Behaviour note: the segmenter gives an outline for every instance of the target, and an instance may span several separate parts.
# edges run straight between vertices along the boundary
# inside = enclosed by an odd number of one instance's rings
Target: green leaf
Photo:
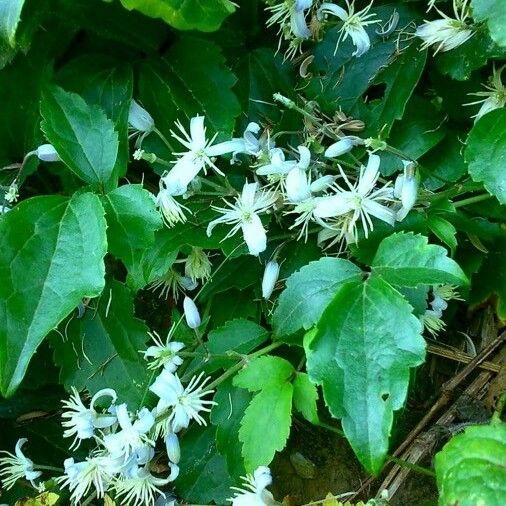
[[[205,32],[209,32],[217,30],[225,18],[235,11],[235,4],[229,0],[214,0],[210,2],[206,0],[120,0],[124,7],[130,10],[135,9],[150,17],[160,18],[170,25],[179,30],[199,30]]]
[[[288,381],[295,371],[292,365],[286,360],[279,357],[266,355],[257,358],[247,364],[234,378],[234,385],[248,390],[253,392],[278,385]]]
[[[227,468],[230,475],[237,480],[245,474],[244,464],[242,459],[241,446],[239,439],[239,434],[240,424],[245,410],[251,401],[252,395],[244,389],[233,387],[231,378],[218,386],[213,400],[217,403],[212,409],[210,416],[211,423],[216,426],[216,444],[218,452],[223,455],[227,463]]]
[[[241,318],[248,319],[256,322],[260,322],[260,316],[261,312],[259,303],[254,300],[254,294],[251,289],[241,290],[232,289],[224,293],[212,298],[211,308],[210,313],[211,317],[210,321],[213,329],[225,325],[230,319]]]
[[[279,301],[273,316],[273,325],[276,337],[280,337],[292,334],[302,328],[307,329],[314,325],[341,285],[348,282],[360,279],[362,273],[359,268],[347,260],[325,257],[310,263],[289,277],[286,283],[286,288],[279,297]]]
[[[500,46],[506,46],[506,11],[503,0],[473,0],[471,1],[473,17],[476,21],[486,21],[492,39]]]
[[[4,396],[12,395],[22,380],[31,357],[46,335],[64,319],[84,298],[98,296],[104,287],[104,267],[103,258],[106,252],[106,227],[103,209],[97,196],[86,192],[68,199],[56,196],[37,197],[23,201],[8,213],[0,217],[0,328],[0,389]]]
[[[454,255],[458,244],[456,237],[457,231],[455,227],[447,220],[437,215],[430,215],[428,221],[428,225],[430,230],[444,243],[450,248],[452,255]]]
[[[293,387],[289,382],[271,384],[263,389],[260,393],[256,394],[244,413],[239,432],[239,439],[243,444],[242,451],[246,472],[253,472],[258,466],[269,465],[277,451],[281,451],[285,447],[290,431]]]
[[[237,79],[225,64],[225,60],[218,47],[214,43],[191,36],[185,36],[173,44],[163,59],[151,60],[142,67],[140,77],[140,90],[142,103],[154,118],[157,126],[167,137],[174,151],[181,151],[181,145],[170,136],[170,130],[174,130],[174,121],[180,120],[185,128],[189,128],[188,120],[197,115],[204,115],[209,134],[218,133],[224,139],[230,136],[234,128],[235,119],[240,113],[239,102],[231,88],[235,85]]]
[[[15,48],[16,44],[15,36],[17,27],[20,21],[22,11],[25,0],[3,0],[0,4],[0,38],[6,41],[13,48]]]
[[[357,456],[366,469],[373,474],[378,474],[387,453],[394,412],[402,407],[406,397],[410,374],[409,369],[423,363],[425,343],[421,335],[422,327],[420,322],[412,313],[411,307],[399,293],[383,279],[373,275],[364,282],[356,281],[342,286],[319,320],[314,337],[305,342],[308,372],[312,381],[322,385],[324,398],[333,416],[342,419],[342,427]]]
[[[501,204],[506,204],[506,184],[504,174],[504,163],[506,159],[506,130],[504,126],[506,122],[506,109],[502,108],[490,112],[485,115],[474,125],[469,134],[465,151],[465,158],[469,166],[469,173],[474,181],[482,182],[489,193],[495,196]]]
[[[319,421],[317,410],[318,392],[316,386],[310,381],[309,376],[305,373],[297,373],[293,382],[293,402],[295,409],[302,413],[305,419],[316,425]]]
[[[118,135],[112,122],[106,116],[102,109],[97,106],[90,106],[78,95],[56,87],[44,94],[41,106],[41,113],[44,119],[41,126],[48,140],[56,149],[63,162],[79,177],[88,184],[104,188],[111,178],[116,161],[118,150]]]
[[[503,506],[506,502],[506,424],[500,424],[468,427],[465,432],[452,438],[435,457],[436,478],[439,491],[439,506],[474,506],[478,505],[495,506]]]
[[[413,287],[422,284],[451,284],[459,286],[468,283],[467,277],[455,261],[449,258],[445,249],[441,246],[428,244],[427,237],[410,233],[396,233],[384,239],[380,244],[372,263],[373,272],[381,276],[390,283],[402,286]]]
[[[52,335],[51,343],[55,351],[55,361],[61,368],[60,379],[67,389],[74,385],[78,390],[87,389],[92,394],[103,388],[115,388],[121,403],[126,401],[132,410],[137,409],[144,405],[142,394],[151,379],[151,372],[146,369],[146,362],[140,352],[146,348],[145,344],[148,338],[148,329],[144,322],[134,317],[133,300],[129,290],[121,283],[114,280],[108,284],[99,300],[92,301],[82,318],[73,318],[60,333]]]
[[[103,197],[104,206],[108,225],[107,235],[109,246],[108,251],[123,261],[128,270],[133,266],[139,251],[143,252],[155,242],[155,232],[163,226],[162,221],[153,199],[149,192],[140,185],[133,185],[129,184],[117,188]]]
[[[186,471],[181,473],[175,483],[179,494],[187,501],[198,504],[209,504],[213,502],[217,504],[226,504],[226,500],[230,497],[230,487],[232,483],[228,474],[224,457],[217,452],[215,439],[216,429],[213,425],[203,429],[195,423],[184,435],[180,440],[181,448],[181,458],[180,467]]]

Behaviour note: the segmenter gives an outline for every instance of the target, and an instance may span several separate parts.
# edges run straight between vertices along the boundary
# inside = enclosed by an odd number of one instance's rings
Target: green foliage
[[[373,271],[389,282],[396,285],[412,287],[422,284],[453,284],[458,286],[467,283],[467,277],[457,263],[448,257],[445,249],[440,246],[428,244],[427,238],[423,236],[403,233],[398,233],[386,238],[382,241],[372,262]]]
[[[384,280],[374,275],[364,282],[355,281],[342,286],[324,312],[317,325],[317,331],[305,344],[308,361],[307,368],[312,381],[322,384],[325,401],[334,417],[341,418],[344,431],[360,461],[369,472],[376,474],[380,471],[388,449],[388,443],[393,420],[393,412],[401,408],[405,400],[409,379],[409,368],[422,364],[424,357],[424,342],[421,336],[421,324],[412,314],[412,308],[399,293]]]
[[[287,281],[286,288],[281,295],[273,317],[273,325],[276,335],[280,337],[291,334],[302,328],[307,329],[315,324],[339,287],[344,283],[360,279],[361,273],[360,269],[350,262],[342,259],[326,258],[310,263],[291,276]]]
[[[46,335],[56,326],[86,297],[94,297],[100,294],[104,286],[104,265],[103,260],[106,250],[106,242],[104,212],[98,197],[87,192],[68,199],[56,196],[41,196],[22,202],[15,210],[0,220],[0,272],[3,281],[0,285],[0,361],[1,393],[5,396],[12,395],[22,380],[32,356]]]
[[[465,432],[452,438],[436,456],[435,465],[438,488],[440,493],[439,506],[470,506],[480,504],[491,506],[501,506],[506,500],[506,470],[504,466],[506,459],[506,424],[502,423],[489,425],[468,427]]]
[[[317,410],[318,392],[316,387],[310,380],[309,376],[305,373],[297,373],[293,382],[293,398],[294,408],[302,414],[305,419],[314,424],[317,424],[319,420]]]
[[[41,126],[48,140],[56,149],[60,157],[70,170],[88,184],[104,188],[109,185],[117,157],[118,149],[118,135],[112,123],[98,106],[90,106],[78,95],[67,92],[60,88],[55,88],[44,94],[41,106],[41,112],[44,120]]]
[[[52,336],[51,343],[55,351],[55,361],[61,368],[60,379],[67,389],[74,385],[78,390],[86,389],[92,394],[103,388],[111,388],[115,389],[121,402],[127,402],[131,410],[141,407],[144,401],[141,394],[146,387],[151,375],[146,368],[146,362],[140,352],[144,347],[148,338],[146,325],[134,316],[132,296],[124,285],[114,280],[106,285],[101,297],[90,302],[83,316],[79,318],[75,316],[61,328],[60,332]]]
[[[498,109],[487,114],[478,121],[469,133],[465,154],[466,161],[469,165],[469,172],[474,181],[483,182],[486,189],[499,200],[502,204],[506,204],[506,186],[504,180],[504,160],[506,157],[506,133],[504,129],[504,125],[506,120],[506,109]]]
[[[24,0],[6,0],[0,4],[0,38],[5,40],[11,47],[15,47],[15,42],[16,30],[19,23],[24,3]]]
[[[214,31],[218,29],[223,20],[235,10],[235,4],[229,0],[218,0],[211,2],[207,2],[204,0],[191,0],[183,2],[175,0],[120,0],[124,7],[128,9],[136,9],[148,16],[160,18],[170,25],[180,30],[200,30],[205,32]]]
[[[472,0],[471,4],[473,9],[473,17],[478,21],[486,21],[491,37],[500,46],[506,46],[506,13],[504,9],[504,4],[499,0]]]

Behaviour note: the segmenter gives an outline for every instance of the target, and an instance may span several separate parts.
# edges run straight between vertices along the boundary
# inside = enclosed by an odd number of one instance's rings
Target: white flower
[[[165,370],[172,373],[176,371],[179,366],[183,363],[183,360],[177,353],[185,347],[184,343],[175,341],[173,342],[170,341],[174,327],[174,325],[169,333],[165,343],[162,342],[160,337],[156,332],[148,333],[155,343],[155,345],[149,346],[147,350],[143,352],[145,359],[153,358],[148,365],[148,369],[154,369],[163,366]]]
[[[155,502],[155,496],[164,494],[159,488],[176,479],[179,472],[179,468],[173,464],[169,463],[171,470],[170,475],[164,479],[153,476],[150,472],[148,466],[141,467],[133,470],[131,474],[127,477],[123,477],[115,481],[113,487],[116,493],[116,499],[122,498],[120,504],[130,504],[134,506],[152,506]]]
[[[27,442],[27,438],[22,438],[17,441],[15,448],[15,455],[7,451],[0,451],[0,454],[5,454],[6,456],[0,458],[0,475],[3,486],[7,490],[13,487],[16,481],[22,478],[30,481],[34,487],[36,486],[34,482],[42,473],[41,471],[35,471],[33,461],[25,456],[22,451],[22,446]]]
[[[280,267],[278,263],[274,260],[270,260],[265,267],[262,282],[262,297],[267,300],[269,299],[273,292],[275,286],[278,279]]]
[[[34,152],[38,158],[42,161],[49,162],[56,162],[61,160],[56,150],[53,145],[49,144],[43,144],[37,148]]]
[[[155,125],[153,119],[149,113],[134,100],[132,98],[130,105],[128,118],[128,122],[133,129],[139,132],[145,133],[149,133],[154,130]]]
[[[193,281],[188,277],[180,274],[170,267],[169,270],[163,275],[157,278],[150,283],[149,288],[154,291],[161,289],[160,293],[160,297],[164,297],[167,298],[170,293],[177,302],[180,291],[181,292],[194,290],[197,286],[197,283]]]
[[[228,501],[232,501],[232,506],[271,506],[277,503],[270,492],[265,488],[272,483],[272,479],[270,471],[268,467],[262,466],[255,470],[254,474],[242,477],[243,483],[243,487],[231,487],[235,492],[233,497]]]
[[[403,220],[416,203],[418,190],[418,181],[415,172],[415,165],[413,162],[403,161],[404,165],[404,174],[398,176],[395,183],[394,190],[394,196],[401,200],[402,207],[397,211],[396,218],[399,222]]]
[[[232,204],[225,200],[227,208],[212,206],[212,208],[223,215],[210,222],[207,228],[207,235],[210,236],[215,226],[221,223],[230,224],[234,225],[225,238],[231,237],[241,229],[246,243],[251,254],[256,256],[266,249],[267,241],[266,233],[258,214],[266,211],[272,207],[276,201],[276,196],[274,192],[258,190],[258,183],[248,183],[246,182],[243,187],[241,196],[235,198],[235,203]]]
[[[336,142],[330,145],[325,151],[324,156],[328,158],[332,158],[340,156],[351,151],[353,147],[363,142],[362,139],[357,138],[352,136],[345,136]]]
[[[63,434],[64,437],[75,437],[71,448],[79,446],[80,440],[93,438],[95,428],[103,429],[112,426],[116,421],[116,417],[110,413],[106,414],[100,414],[95,409],[95,404],[101,397],[109,397],[112,399],[111,403],[115,402],[117,398],[116,392],[112,389],[103,389],[99,391],[92,397],[89,409],[81,401],[78,391],[75,387],[71,387],[72,393],[68,400],[61,401],[66,410],[62,414],[63,421],[62,426],[66,429]]]
[[[201,319],[200,314],[196,305],[192,299],[187,296],[185,296],[183,303],[184,313],[187,324],[189,328],[194,329],[198,328],[201,323]]]
[[[305,200],[311,196],[311,189],[308,175],[306,173],[310,163],[311,154],[308,148],[304,146],[299,146],[300,159],[296,166],[289,171],[285,180],[285,191],[287,199],[290,203],[297,203]]]
[[[327,14],[334,15],[343,21],[343,24],[339,31],[339,35],[335,51],[336,53],[340,43],[349,36],[357,49],[351,55],[359,57],[366,53],[370,48],[370,39],[364,27],[368,25],[378,23],[374,13],[369,13],[373,3],[372,1],[367,7],[355,13],[354,0],[350,4],[350,0],[346,0],[348,11],[332,3],[323,3],[318,10],[318,15],[320,18]]]
[[[453,0],[453,6],[455,19],[448,16],[435,7],[435,9],[443,18],[431,21],[426,21],[416,29],[415,34],[423,40],[422,48],[427,48],[432,45],[436,46],[435,53],[449,51],[465,43],[474,33],[472,27],[465,22],[468,16],[468,0]],[[460,2],[460,12],[458,7]]]
[[[349,189],[345,190],[336,185],[337,193],[330,196],[317,197],[314,212],[314,216],[321,219],[328,218],[339,218],[343,236],[353,238],[353,242],[357,242],[358,236],[357,221],[361,221],[366,238],[368,236],[368,232],[373,229],[371,215],[393,226],[396,214],[382,203],[392,201],[392,190],[386,187],[375,189],[379,174],[380,157],[370,153],[367,167],[361,167],[359,178],[355,185],[351,184],[345,174],[341,171],[342,176]]]
[[[269,152],[269,163],[260,166],[255,170],[256,174],[263,176],[285,176],[293,168],[298,165],[295,160],[290,160],[286,161],[284,153],[281,148],[272,148]]]
[[[193,377],[185,389],[176,373],[175,375],[162,369],[161,374],[157,377],[154,383],[150,386],[150,390],[156,394],[160,399],[157,406],[157,415],[163,413],[168,408],[173,408],[168,420],[172,423],[172,428],[173,432],[178,432],[182,429],[188,427],[190,421],[193,419],[200,425],[206,425],[205,419],[200,414],[201,411],[210,412],[210,406],[217,404],[214,401],[206,400],[202,398],[214,392],[211,390],[203,390],[210,377],[201,382],[204,373]]]
[[[9,203],[11,203],[16,202],[19,196],[19,189],[17,184],[14,180],[10,185],[7,191],[4,196],[5,201]]]
[[[494,64],[493,73],[489,85],[483,85],[489,91],[482,91],[474,93],[470,93],[470,95],[481,97],[485,97],[478,100],[464,105],[469,105],[482,104],[478,113],[474,116],[475,122],[490,111],[504,107],[506,104],[506,86],[502,83],[501,75],[506,65],[503,66],[497,71]]]
[[[209,259],[209,257],[203,249],[198,247],[192,247],[190,253],[186,259],[185,264],[185,275],[195,282],[198,280],[206,280],[210,278],[212,265]]]
[[[211,168],[223,176],[223,174],[214,164],[213,157],[228,153],[232,153],[238,148],[238,143],[233,141],[224,142],[214,145],[212,145],[218,134],[209,140],[206,137],[206,129],[204,125],[204,116],[195,116],[190,121],[190,133],[187,132],[178,120],[176,123],[179,133],[171,132],[172,136],[178,140],[188,151],[176,153],[179,157],[174,166],[164,177],[164,184],[172,195],[181,195],[185,193],[190,182],[198,175],[201,170],[205,171],[207,167]]]
[[[186,217],[184,211],[185,210],[191,214],[191,211],[186,207],[175,200],[173,196],[173,191],[167,187],[165,176],[168,174],[166,173],[159,179],[159,192],[155,199],[155,203],[161,212],[164,223],[170,228],[179,222],[183,223],[186,222]]]
[[[121,430],[115,433],[105,435],[103,439],[104,446],[110,453],[112,458],[122,459],[126,464],[130,457],[134,457],[136,463],[144,465],[152,458],[151,447],[155,444],[148,438],[148,434],[155,422],[154,414],[146,408],[142,408],[137,415],[137,419],[132,423],[126,404],[121,404],[116,409],[117,420]]]
[[[103,498],[108,487],[113,477],[108,468],[108,461],[106,457],[98,456],[92,456],[81,462],[75,462],[73,458],[69,458],[64,461],[65,474],[55,480],[63,487],[69,487],[71,494],[71,502],[75,504],[79,503],[84,496],[87,495],[92,486],[98,498]]]

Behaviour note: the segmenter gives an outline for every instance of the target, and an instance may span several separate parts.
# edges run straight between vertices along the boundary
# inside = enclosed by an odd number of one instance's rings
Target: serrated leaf
[[[440,496],[438,504],[442,506],[474,506],[478,505],[495,506],[503,506],[506,501],[506,424],[501,423],[493,425],[468,427],[465,432],[452,438],[435,457],[436,478]]]
[[[115,257],[123,261],[129,272],[131,267],[135,263],[139,250],[143,252],[155,242],[155,232],[163,226],[162,221],[151,194],[140,185],[124,185],[110,192],[103,197],[103,201],[108,225],[107,235],[109,244],[108,249]]]
[[[506,161],[506,130],[504,126],[506,122],[506,109],[502,108],[487,113],[474,125],[469,134],[465,151],[465,158],[469,166],[469,173],[474,181],[482,182],[489,193],[495,196],[501,204],[506,204],[506,179],[504,175],[504,168]]]
[[[152,115],[158,128],[166,135],[174,151],[181,151],[181,145],[170,136],[170,130],[174,130],[174,121],[181,120],[187,129],[188,119],[197,115],[204,115],[209,136],[216,132],[224,139],[228,139],[234,128],[235,118],[240,114],[240,106],[235,94],[231,89],[235,84],[237,79],[227,66],[219,48],[213,42],[186,35],[172,45],[163,59],[151,60],[142,67],[140,77],[140,89],[142,102]]]
[[[106,226],[103,209],[98,198],[89,192],[69,198],[55,196],[42,196],[23,201],[8,213],[0,217],[0,319],[0,389],[4,396],[12,395],[22,380],[32,355],[47,334],[63,320],[84,298],[98,296],[104,287],[104,267],[103,258],[106,252]]]
[[[317,410],[318,392],[316,386],[310,381],[309,376],[305,373],[297,373],[293,382],[293,401],[295,409],[302,413],[305,419],[316,425],[319,421]]]
[[[213,425],[203,428],[194,423],[180,440],[181,448],[181,458],[180,467],[186,471],[180,474],[175,483],[179,494],[187,501],[199,504],[209,504],[213,502],[217,504],[225,504],[230,495],[230,487],[232,483],[227,471],[224,457],[217,452],[215,439],[216,429]]]
[[[56,87],[44,94],[41,106],[41,113],[44,119],[41,126],[48,140],[56,149],[60,157],[70,170],[88,184],[105,188],[112,176],[116,161],[118,150],[118,135],[111,120],[108,119],[102,109],[97,106],[90,106],[78,95]]]
[[[476,21],[486,21],[491,37],[500,46],[506,46],[506,10],[503,0],[473,0],[471,1],[473,17]]]
[[[3,0],[0,4],[0,39],[4,40],[13,48],[15,48],[16,44],[15,36],[17,27],[20,21],[22,11],[25,0]]]
[[[122,5],[130,10],[135,9],[150,17],[160,18],[170,25],[179,30],[199,30],[205,32],[217,31],[224,19],[234,12],[236,5],[229,0],[214,0],[210,2],[207,0],[188,0],[184,1],[176,0],[121,0]]]
[[[286,360],[279,357],[266,355],[257,358],[247,364],[234,378],[233,382],[235,386],[247,389],[252,392],[275,386],[283,383],[290,379],[295,371],[292,365]]]
[[[60,379],[67,389],[74,385],[78,390],[87,389],[92,395],[102,388],[111,388],[115,389],[121,402],[127,402],[131,410],[139,409],[145,401],[142,397],[152,376],[140,351],[146,348],[145,344],[148,338],[148,329],[144,322],[134,317],[133,300],[129,290],[121,283],[113,280],[106,287],[100,299],[91,302],[92,306],[87,308],[82,318],[73,318],[62,331],[64,337],[59,333],[52,336],[51,343],[55,351],[55,361],[61,368]]]
[[[447,220],[437,215],[430,215],[428,221],[429,229],[444,243],[450,248],[452,255],[454,255],[456,249],[458,244],[456,239],[457,231],[455,227]]]
[[[466,275],[454,260],[449,258],[445,249],[441,246],[428,244],[427,237],[410,233],[396,233],[384,239],[380,244],[372,263],[373,272],[381,276],[390,283],[402,286],[413,287],[423,284],[429,285],[436,284],[451,284],[459,286],[468,283]]]
[[[410,306],[400,294],[384,280],[374,275],[364,282],[357,281],[343,285],[322,315],[312,339],[306,340],[307,370],[312,381],[322,385],[324,398],[333,416],[342,419],[342,427],[359,460],[370,473],[377,474],[380,470],[387,453],[394,412],[402,407],[406,398],[409,379],[409,369],[423,363],[425,343],[421,335],[422,327],[419,320],[412,314]]]
[[[211,423],[216,426],[216,446],[220,454],[224,456],[227,463],[227,468],[230,475],[237,480],[245,474],[244,464],[242,459],[241,446],[239,439],[239,434],[240,424],[245,410],[251,401],[252,395],[245,389],[234,387],[231,378],[218,386],[213,400],[217,403],[212,409],[210,416]]]
[[[362,273],[360,269],[352,263],[343,259],[329,258],[325,257],[310,263],[289,277],[286,283],[286,287],[279,298],[278,304],[273,315],[273,325],[276,337],[280,337],[292,334],[302,328],[308,329],[316,323],[327,305],[332,299],[339,287],[344,283],[360,279]]]
[[[242,451],[246,472],[252,472],[260,465],[269,465],[277,451],[281,451],[285,447],[290,431],[293,387],[289,382],[268,385],[260,393],[256,394],[244,413],[239,432],[239,439],[243,444]]]

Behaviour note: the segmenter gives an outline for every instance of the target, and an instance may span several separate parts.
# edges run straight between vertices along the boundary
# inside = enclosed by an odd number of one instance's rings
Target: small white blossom
[[[17,184],[15,180],[14,182],[12,182],[8,188],[7,192],[5,193],[4,198],[6,202],[11,203],[16,202],[19,196],[19,189]]]
[[[418,186],[418,181],[415,172],[415,164],[407,161],[403,161],[404,165],[404,173],[398,176],[395,182],[394,191],[394,196],[400,199],[402,206],[397,212],[396,217],[397,221],[402,221],[414,206],[417,200]]]
[[[170,475],[166,478],[158,478],[152,475],[147,465],[146,466],[133,469],[129,476],[119,478],[114,483],[113,488],[115,491],[117,500],[121,498],[121,504],[129,504],[133,506],[153,506],[155,502],[155,497],[164,493],[159,488],[175,480],[179,472],[179,468],[176,465],[169,463],[171,470]]]
[[[150,386],[150,390],[156,394],[160,399],[157,406],[157,415],[161,414],[169,408],[173,408],[168,418],[172,425],[173,432],[178,432],[182,429],[188,427],[190,421],[193,419],[200,425],[206,425],[206,421],[200,414],[201,411],[210,412],[210,406],[215,405],[215,401],[205,400],[204,397],[212,393],[212,390],[203,390],[210,377],[201,382],[204,373],[193,377],[185,389],[176,373],[175,375],[162,369],[161,374],[157,377],[154,383]]]
[[[326,150],[324,154],[325,157],[330,158],[338,157],[351,151],[355,146],[363,143],[362,139],[356,137],[350,136],[345,136],[336,142],[330,145]]]
[[[182,223],[186,222],[185,210],[191,214],[190,210],[175,199],[170,188],[167,185],[166,179],[167,173],[166,173],[159,179],[159,192],[155,199],[155,203],[161,213],[163,220],[167,227],[171,228],[172,227],[179,222]]]
[[[242,477],[243,483],[243,487],[231,487],[235,492],[233,497],[229,499],[233,506],[272,506],[277,504],[272,495],[266,488],[268,486],[272,484],[272,479],[269,467],[261,466],[255,470],[253,475],[249,475]]]
[[[492,76],[490,80],[490,84],[483,86],[489,91],[482,91],[469,94],[471,95],[485,98],[466,104],[465,105],[471,105],[482,104],[477,114],[474,116],[475,122],[479,120],[484,115],[493,110],[505,107],[506,103],[506,86],[502,83],[501,75],[506,65],[497,70],[494,65]]]
[[[348,187],[347,191],[336,185],[337,193],[329,196],[317,197],[314,212],[314,216],[321,219],[330,218],[338,218],[343,236],[351,238],[355,243],[358,238],[358,231],[357,222],[361,222],[366,238],[369,231],[373,229],[371,215],[393,226],[395,219],[395,215],[392,209],[383,204],[392,200],[392,190],[386,186],[379,189],[375,189],[379,174],[380,157],[370,153],[367,167],[361,167],[358,181],[353,186],[343,171],[341,174]]]
[[[185,275],[190,278],[194,282],[200,280],[204,281],[210,278],[212,265],[206,252],[202,248],[196,247],[192,247],[190,253],[186,259],[185,264]]]
[[[379,23],[374,13],[369,13],[372,6],[373,2],[360,11],[355,12],[355,1],[346,0],[347,10],[332,3],[323,2],[318,10],[318,15],[320,18],[329,14],[337,17],[344,23],[339,31],[339,35],[335,51],[336,52],[341,42],[349,36],[357,49],[352,53],[352,56],[360,57],[370,49],[370,39],[365,29],[367,25]]]
[[[189,328],[194,329],[198,328],[201,323],[201,319],[200,314],[197,307],[195,303],[192,299],[187,296],[185,296],[183,303],[184,313],[187,324]]]
[[[422,48],[427,48],[433,45],[435,46],[435,53],[449,51],[465,43],[474,33],[473,28],[465,22],[468,16],[468,0],[453,0],[453,7],[455,19],[450,17],[439,10],[435,8],[442,18],[430,21],[426,21],[416,29],[415,35],[423,40]]]
[[[164,297],[167,298],[170,293],[177,302],[180,292],[191,291],[197,287],[197,283],[193,281],[188,277],[180,274],[170,267],[165,274],[157,278],[150,283],[149,288],[154,291],[160,289],[160,297]]]
[[[210,236],[215,226],[222,223],[234,225],[225,238],[231,237],[241,229],[245,241],[248,247],[250,254],[257,256],[266,249],[267,243],[267,236],[259,215],[272,207],[276,201],[276,196],[274,192],[270,191],[263,191],[258,189],[258,183],[248,183],[246,182],[243,187],[241,195],[235,198],[234,204],[224,200],[228,208],[213,206],[211,207],[223,215],[210,222],[207,228],[207,235]]]
[[[71,493],[71,500],[72,504],[76,504],[80,503],[81,499],[88,494],[93,487],[98,498],[103,498],[111,482],[113,476],[109,470],[107,457],[97,456],[87,457],[83,462],[75,462],[73,458],[69,458],[64,461],[65,474],[55,480],[63,487],[68,487]]]
[[[153,119],[151,115],[142,107],[134,100],[132,98],[130,105],[128,118],[128,122],[131,127],[135,130],[142,133],[149,133],[154,130],[155,124]]]
[[[178,436],[173,432],[171,432],[166,435],[165,440],[166,448],[168,457],[170,461],[175,464],[179,464],[181,454],[179,441]]]
[[[271,297],[273,291],[278,279],[280,267],[278,263],[274,260],[270,260],[265,267],[262,282],[262,297],[267,300]]]
[[[34,152],[38,158],[42,161],[49,162],[56,162],[61,160],[56,150],[53,145],[49,144],[43,144],[37,148]]]
[[[142,465],[147,463],[152,458],[151,448],[155,444],[149,439],[148,434],[155,422],[154,414],[146,408],[142,408],[137,415],[136,419],[132,423],[126,404],[121,404],[116,409],[117,420],[121,429],[113,434],[108,434],[104,436],[103,441],[104,446],[110,453],[112,458],[122,459],[126,464],[130,457],[134,458],[136,463]]]
[[[165,343],[163,343],[159,335],[155,332],[149,334],[149,335],[155,343],[155,345],[149,346],[147,350],[143,353],[146,360],[151,359],[148,365],[148,369],[156,369],[163,366],[165,370],[172,373],[176,371],[179,366],[183,363],[183,359],[177,354],[185,347],[184,343],[175,341],[170,341],[174,327],[174,325],[169,333]]]
[[[103,389],[99,391],[92,397],[89,409],[84,405],[76,388],[71,386],[72,393],[68,400],[61,401],[65,409],[62,415],[62,425],[65,430],[63,434],[64,437],[75,437],[71,448],[79,446],[80,440],[93,438],[96,428],[104,429],[113,425],[116,421],[116,417],[110,413],[104,414],[98,413],[95,409],[95,404],[101,397],[111,397],[111,403],[115,402],[117,397],[116,392],[112,389]]]
[[[281,148],[272,148],[269,152],[269,163],[259,166],[255,171],[257,175],[266,176],[285,176],[293,168],[297,166],[297,162],[294,160],[285,160],[285,154]]]
[[[42,473],[41,471],[35,471],[33,461],[25,456],[22,451],[22,446],[27,442],[27,438],[22,438],[17,441],[15,448],[15,455],[7,451],[0,451],[0,454],[7,455],[4,457],[0,457],[0,476],[4,488],[8,490],[13,487],[17,480],[24,478],[32,483],[34,487],[36,486],[34,482]]]

